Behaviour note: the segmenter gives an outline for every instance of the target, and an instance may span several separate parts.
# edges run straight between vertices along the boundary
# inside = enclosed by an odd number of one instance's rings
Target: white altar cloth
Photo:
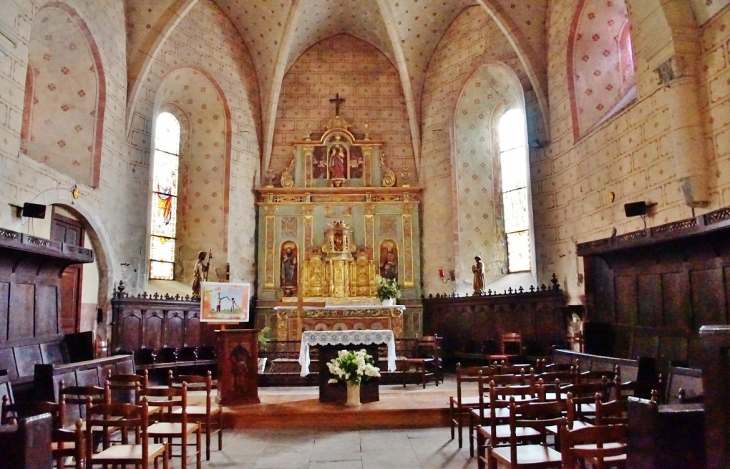
[[[309,350],[311,346],[322,345],[341,345],[345,346],[352,345],[386,344],[388,348],[388,371],[396,371],[396,356],[394,334],[392,330],[345,330],[343,331],[303,331],[302,336],[300,350],[299,361],[301,367],[301,376],[305,376],[309,375],[310,355]]]

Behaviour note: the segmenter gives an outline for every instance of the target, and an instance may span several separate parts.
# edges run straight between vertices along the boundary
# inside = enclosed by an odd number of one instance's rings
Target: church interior
[[[257,467],[364,468],[405,467],[521,467],[531,457],[550,467],[603,467],[723,469],[730,466],[730,360],[730,0],[1,0],[0,12],[0,448],[14,448],[10,468],[81,467],[124,462],[109,446],[110,408],[139,413],[144,451],[133,464]],[[348,377],[333,370],[346,364],[343,350],[366,350]],[[536,423],[514,438],[521,411]],[[177,413],[160,411],[160,399],[182,403]],[[559,411],[546,438],[546,404]],[[329,451],[330,444],[359,446],[359,451]],[[593,445],[591,454],[573,448],[581,440]],[[165,442],[174,428],[181,448]]]

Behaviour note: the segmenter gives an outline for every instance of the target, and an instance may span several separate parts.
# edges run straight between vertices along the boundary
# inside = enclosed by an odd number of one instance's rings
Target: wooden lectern
[[[250,329],[228,329],[216,331],[217,343],[218,371],[218,398],[220,405],[233,405],[259,403],[257,383],[258,377],[258,348],[257,331]]]

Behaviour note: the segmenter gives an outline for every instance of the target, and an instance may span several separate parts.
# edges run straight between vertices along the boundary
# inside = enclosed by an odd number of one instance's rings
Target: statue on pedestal
[[[481,295],[484,291],[484,266],[480,256],[475,256],[476,265],[472,266],[473,278],[473,288],[474,290],[473,295]]]
[[[204,264],[207,254],[203,251],[198,252],[198,259],[195,265],[193,273],[192,292],[192,296],[195,298],[200,298],[201,290],[201,284],[203,281],[207,281],[210,263],[210,259],[212,259],[212,252],[209,258],[207,264]]]

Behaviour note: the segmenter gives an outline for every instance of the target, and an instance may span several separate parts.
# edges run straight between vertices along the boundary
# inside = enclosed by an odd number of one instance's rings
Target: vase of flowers
[[[389,279],[381,276],[377,276],[378,287],[377,296],[383,305],[390,306],[395,304],[396,299],[400,297],[400,287],[396,279]]]
[[[380,377],[379,368],[374,366],[374,360],[372,356],[368,354],[365,349],[356,352],[352,351],[344,350],[339,351],[337,358],[332,359],[327,365],[330,372],[333,377],[327,382],[332,383],[345,382],[347,387],[347,401],[346,405],[360,405],[360,383],[376,377]]]

